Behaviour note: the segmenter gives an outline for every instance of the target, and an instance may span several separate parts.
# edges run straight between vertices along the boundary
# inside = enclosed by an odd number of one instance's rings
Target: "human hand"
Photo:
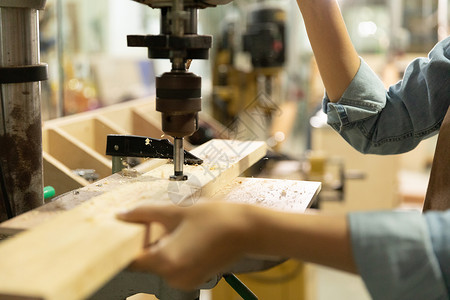
[[[249,232],[250,224],[247,212],[251,207],[246,205],[222,202],[203,202],[187,208],[183,208],[172,205],[156,206],[145,205],[124,213],[120,213],[117,217],[123,221],[148,224],[159,223],[164,227],[167,233],[154,243],[144,250],[142,254],[132,263],[131,268],[136,270],[156,273],[164,278],[171,286],[182,289],[192,289],[207,281],[214,275],[220,272],[228,265],[239,258],[245,252],[247,237]]]

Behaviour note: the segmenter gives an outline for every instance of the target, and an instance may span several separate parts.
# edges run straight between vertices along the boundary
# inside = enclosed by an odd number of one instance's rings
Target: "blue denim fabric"
[[[429,212],[425,214],[426,221],[428,226],[434,253],[438,259],[439,264],[443,274],[443,277],[445,281],[447,286],[447,290],[450,296],[450,210],[443,213],[439,212]]]
[[[448,230],[450,222],[450,211],[445,213],[427,213],[425,217],[417,212],[383,212],[349,213],[349,221],[353,254],[359,271],[373,299],[388,300],[442,300],[449,299],[450,282],[448,276],[449,269],[450,237]]]
[[[380,154],[394,154],[406,152],[416,147],[420,141],[437,133],[450,103],[450,36],[436,45],[429,54],[428,58],[418,58],[409,64],[405,72],[403,79],[386,91],[381,81],[363,60],[355,77],[341,98],[337,103],[331,103],[325,94],[323,109],[328,116],[328,123],[344,137],[354,148],[363,153]]]

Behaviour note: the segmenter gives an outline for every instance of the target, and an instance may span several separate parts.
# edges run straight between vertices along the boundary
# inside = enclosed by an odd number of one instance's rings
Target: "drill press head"
[[[197,13],[198,9],[229,3],[232,0],[133,0],[151,7],[161,9],[160,35],[128,36],[128,46],[137,47],[148,47],[148,58],[170,59],[172,66],[171,70],[156,78],[156,110],[162,112],[162,130],[166,134],[174,137],[174,175],[169,178],[175,180],[186,180],[187,176],[183,174],[184,151],[183,146],[183,137],[192,135],[198,128],[198,113],[201,109],[201,77],[188,71],[188,65],[192,59],[208,59],[213,37],[197,34]]]

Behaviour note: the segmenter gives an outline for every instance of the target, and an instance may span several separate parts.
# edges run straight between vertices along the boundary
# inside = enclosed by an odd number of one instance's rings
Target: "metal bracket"
[[[119,135],[113,134],[107,136],[106,155],[112,156],[113,168],[113,173],[123,170],[123,166],[122,162],[125,157],[161,158],[173,159],[174,145],[166,139],[157,139],[143,136],[127,135]],[[184,151],[184,164],[202,164],[203,160],[190,153],[191,152]]]

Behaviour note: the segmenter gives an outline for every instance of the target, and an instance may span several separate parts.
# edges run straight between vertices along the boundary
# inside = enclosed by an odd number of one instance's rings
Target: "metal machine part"
[[[256,87],[257,95],[266,95],[268,100],[263,103],[259,103],[267,117],[269,124],[273,114],[280,102],[276,92],[276,78],[284,65],[286,57],[286,32],[285,25],[287,16],[285,10],[279,7],[266,6],[262,6],[250,11],[248,17],[247,30],[243,37],[243,49],[250,54],[252,65],[257,75],[256,80]]]
[[[160,277],[154,274],[149,273],[133,272],[128,270],[124,270],[115,277],[102,288],[89,298],[89,300],[100,300],[125,299],[138,293],[146,293],[154,295],[158,297],[158,299],[173,300],[195,300],[200,298],[200,289],[211,289],[217,285],[222,276],[216,275],[197,289],[192,291],[182,291],[171,287]]]
[[[252,64],[254,68],[272,68],[281,67],[284,65],[286,53],[286,44],[285,31],[286,13],[283,9],[276,7],[259,7],[249,12],[247,30],[243,37],[243,47],[245,51],[250,53]]]
[[[0,195],[0,221],[40,206],[44,203],[43,197],[41,112],[40,103],[40,81],[47,79],[47,66],[40,63],[39,47],[38,10],[44,8],[46,0],[0,0],[0,90],[0,163],[1,167],[0,180],[4,183]]]
[[[188,72],[190,60],[195,59],[208,59],[213,37],[197,34],[198,9],[229,3],[232,0],[207,0],[203,1],[187,0],[134,0],[151,7],[161,9],[160,35],[128,36],[128,46],[135,47],[148,47],[148,58],[170,59],[172,66],[171,72],[167,72],[156,78],[156,110],[162,113],[162,130],[167,134],[174,137],[174,175],[169,178],[173,180],[187,180],[187,176],[183,174],[184,151],[183,144],[184,137],[192,135],[198,128],[198,113],[201,109],[201,78],[192,73]]]
[[[208,290],[215,287],[223,277],[238,294],[244,299],[258,299],[233,273],[244,273],[262,271],[267,270],[284,262],[285,259],[274,257],[255,258],[245,257],[229,268],[225,274],[217,274],[193,291],[183,291],[170,287],[160,276],[150,273],[146,273],[125,269],[114,277],[104,286],[88,299],[90,300],[123,299],[139,293],[146,293],[154,295],[159,299],[172,300],[198,300],[200,295],[200,290]]]
[[[112,172],[115,173],[120,171],[124,168],[123,159],[130,157],[161,158],[173,159],[174,149],[175,146],[179,147],[181,145],[173,145],[166,139],[156,139],[148,137],[128,135],[108,135],[107,138],[106,155],[112,156]],[[184,159],[179,161],[189,164],[202,164],[203,160],[188,152],[182,149]]]
[[[100,177],[96,172],[94,169],[76,169],[72,171],[75,175],[79,176],[91,183],[97,181]]]

